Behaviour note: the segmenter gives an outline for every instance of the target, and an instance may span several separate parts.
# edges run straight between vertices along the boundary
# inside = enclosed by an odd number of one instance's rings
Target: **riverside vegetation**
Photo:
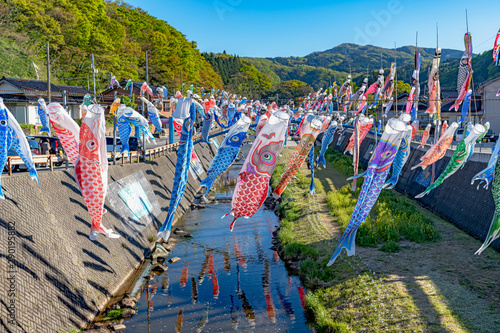
[[[316,195],[309,195],[309,170],[303,168],[284,192],[278,212],[282,218],[278,234],[281,245],[280,255],[300,277],[307,288],[306,308],[314,326],[320,332],[410,332],[437,331],[464,332],[469,331],[494,332],[500,320],[498,296],[491,295],[492,289],[499,290],[495,280],[495,273],[500,266],[498,253],[489,250],[485,257],[476,258],[473,268],[462,270],[464,260],[472,261],[474,247],[480,243],[446,222],[424,210],[413,201],[391,190],[383,190],[375,207],[356,235],[356,256],[347,257],[344,252],[331,267],[326,266],[349,220],[357,200],[362,182],[358,183],[357,191],[352,192],[345,179],[352,174],[352,159],[330,148],[326,154],[328,169],[316,169]],[[272,181],[275,185],[286,167],[291,150],[283,150],[283,157],[275,169]],[[461,253],[452,253],[451,247]]]

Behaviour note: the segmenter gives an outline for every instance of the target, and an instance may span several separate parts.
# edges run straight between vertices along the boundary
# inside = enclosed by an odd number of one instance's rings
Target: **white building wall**
[[[37,105],[28,105],[28,118],[27,122],[30,124],[37,125],[37,124],[41,125],[38,114],[37,109]]]
[[[483,87],[483,99],[484,121],[490,122],[491,129],[496,135],[500,134],[500,96],[497,97],[496,94],[500,88],[500,78]]]

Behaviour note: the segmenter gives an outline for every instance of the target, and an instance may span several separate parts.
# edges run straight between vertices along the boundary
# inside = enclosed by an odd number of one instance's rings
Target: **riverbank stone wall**
[[[479,240],[484,241],[488,232],[494,213],[495,208],[490,185],[488,190],[481,187],[477,189],[478,181],[471,186],[471,180],[475,175],[486,167],[491,155],[486,153],[475,153],[463,168],[447,179],[438,187],[422,198],[416,199],[418,203],[432,212],[440,216]],[[395,189],[399,192],[412,198],[424,191],[431,182],[432,167],[427,167],[424,171],[421,167],[411,171],[411,167],[419,163],[420,159],[430,146],[426,145],[425,149],[417,148],[418,144],[413,143],[409,158],[401,173],[400,177]],[[360,146],[360,164],[366,168],[375,145],[373,134],[368,134]],[[341,133],[337,132],[330,146],[341,152],[345,149],[353,130],[348,129]],[[435,163],[435,179],[443,172],[450,160],[453,150],[448,149],[446,155]],[[491,246],[500,252],[500,240],[496,240]]]
[[[3,175],[1,181],[6,199],[0,201],[0,332],[55,332],[84,327],[102,310],[109,300],[139,265],[154,244],[151,240],[165,219],[172,189],[177,151],[173,151],[150,162],[109,166],[109,186],[117,185],[125,188],[123,179],[136,186],[140,185],[151,205],[150,213],[141,216],[135,211],[116,204],[120,195],[116,195],[114,203],[107,199],[105,205],[107,213],[103,215],[103,225],[114,230],[122,237],[118,239],[109,239],[101,234],[95,243],[88,238],[91,222],[86,206],[75,181],[72,168],[53,172],[39,171],[40,187],[25,173],[19,173],[9,176]],[[189,209],[205,173],[202,169],[199,178],[189,174],[185,194],[176,213],[176,219]],[[195,144],[195,150],[205,171],[214,155],[214,151],[207,143]],[[134,229],[124,227],[123,216],[126,212]]]

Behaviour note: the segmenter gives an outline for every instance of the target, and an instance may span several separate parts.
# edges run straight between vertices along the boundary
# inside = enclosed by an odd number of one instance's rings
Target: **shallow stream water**
[[[221,217],[231,209],[231,203],[207,204],[205,209],[189,211],[179,224],[179,228],[193,235],[193,238],[180,238],[169,257],[180,257],[181,261],[168,265],[169,269],[146,284],[137,303],[138,309],[137,314],[123,323],[128,327],[123,332],[307,332],[312,330],[307,325],[303,307],[305,292],[298,277],[289,275],[277,252],[271,249],[272,234],[279,222],[273,211],[262,208],[250,219],[238,219],[232,233],[229,229],[231,215],[221,221]],[[232,197],[234,177],[241,167],[237,163],[230,172],[221,177],[214,197]]]

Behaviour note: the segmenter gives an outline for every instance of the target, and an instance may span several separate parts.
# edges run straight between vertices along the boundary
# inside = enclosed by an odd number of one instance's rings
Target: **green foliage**
[[[268,94],[273,86],[273,82],[266,75],[262,73],[252,64],[246,60],[238,57],[225,54],[203,53],[205,58],[214,68],[221,77],[223,81],[225,89],[234,93],[251,98],[259,99]]]
[[[277,83],[277,79],[286,80],[300,80],[309,84],[316,90],[322,87],[327,87],[334,81],[341,85],[346,79],[348,74],[352,75],[353,81],[358,87],[367,74],[370,78],[370,84],[377,80],[378,70],[382,65],[386,76],[392,62],[397,61],[397,79],[406,82],[410,82],[414,67],[414,57],[415,47],[409,46],[401,47],[396,50],[383,48],[369,45],[363,46],[345,43],[325,51],[312,53],[304,57],[282,57],[261,59],[257,58],[246,58],[262,72],[271,77],[273,72],[279,77],[272,80]],[[422,61],[422,65],[420,81],[423,85],[427,79],[427,69],[430,65],[435,51],[433,48],[419,48]],[[442,49],[442,61],[453,58],[461,57],[461,51],[446,49]],[[406,89],[398,89],[398,93]]]
[[[134,109],[138,106],[137,105],[135,102],[135,95],[130,96],[126,95],[124,95],[120,97],[121,103],[126,105],[126,106],[130,107]]]
[[[109,114],[105,115],[105,126],[108,127],[113,127],[114,123],[113,115]]]
[[[395,92],[397,88],[397,91],[398,95],[404,92],[406,92],[410,93],[411,89],[411,87],[409,83],[405,83],[404,81],[398,80],[396,81]]]
[[[435,241],[439,238],[438,232],[433,226],[432,220],[426,217],[403,198],[399,197],[389,190],[382,190],[380,195],[370,214],[364,223],[359,227],[356,238],[356,245],[375,247],[380,243],[389,242],[393,242],[397,244],[403,237],[408,240],[419,243]],[[347,227],[359,196],[362,182],[358,181],[356,192],[351,192],[351,186],[347,185],[338,190],[329,192],[326,199],[328,207],[332,215],[336,217],[337,221],[344,230]],[[329,149],[325,155],[331,165],[348,175],[353,174],[352,167],[352,158],[348,157],[333,149]]]
[[[277,94],[280,99],[293,99],[298,103],[299,98],[306,96],[311,93],[313,93],[312,87],[308,84],[302,81],[298,80],[291,80],[287,81],[282,81],[277,87],[276,91],[273,92],[273,94]]]
[[[116,310],[109,310],[106,314],[103,319],[106,320],[113,320],[120,319],[122,314],[125,309],[118,309]]]
[[[399,244],[396,242],[392,240],[385,242],[380,248],[380,250],[389,253],[394,253],[399,252],[400,248]]]

